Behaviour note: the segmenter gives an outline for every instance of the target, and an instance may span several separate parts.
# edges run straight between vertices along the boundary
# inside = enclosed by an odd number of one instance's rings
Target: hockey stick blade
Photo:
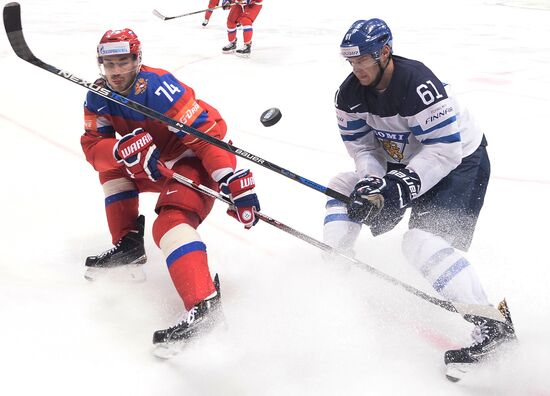
[[[3,19],[5,28],[10,44],[17,56],[26,61],[43,68],[45,64],[41,61],[32,53],[25,40],[22,33],[21,14],[20,4],[16,2],[12,2],[5,5],[3,13]]]
[[[7,35],[13,49],[20,58],[69,81],[82,86],[95,93],[118,104],[140,113],[152,119],[162,122],[180,132],[178,135],[181,137],[181,132],[188,134],[240,157],[248,160],[333,198],[345,203],[349,203],[349,197],[339,192],[309,180],[247,151],[241,149],[217,138],[169,117],[155,110],[127,98],[106,88],[89,82],[66,71],[57,68],[40,60],[32,53],[25,40],[22,30],[20,7],[19,3],[8,3],[4,8],[3,16]]]
[[[164,20],[171,19],[161,14],[160,12],[155,9],[152,11],[154,15],[163,20]]]

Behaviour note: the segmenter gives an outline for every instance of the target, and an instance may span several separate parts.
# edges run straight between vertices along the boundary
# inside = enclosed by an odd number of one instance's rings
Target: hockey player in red
[[[214,8],[218,6],[219,4],[219,0],[209,0],[208,9],[205,13],[205,18],[202,24],[203,27],[207,26],[214,10]]]
[[[168,329],[155,332],[153,342],[161,345],[184,339],[211,326],[220,313],[220,294],[217,276],[213,283],[208,265],[206,247],[196,229],[213,208],[213,199],[173,180],[162,177],[159,171],[159,163],[209,188],[221,191],[231,199],[230,214],[249,228],[258,222],[253,212],[260,209],[252,173],[248,170],[235,171],[236,159],[234,155],[183,132],[174,129],[89,91],[84,107],[85,131],[81,138],[81,144],[86,158],[98,173],[104,191],[107,220],[114,247],[97,256],[88,257],[86,261],[89,278],[99,269],[141,264],[146,261],[143,238],[144,232],[144,217],[138,213],[139,194],[143,192],[160,193],[155,209],[157,216],[152,228],[153,239],[164,254],[171,278],[189,314],[187,319]],[[97,49],[98,62],[102,77],[96,84],[102,84],[121,95],[219,139],[224,139],[227,125],[216,109],[205,102],[196,98],[193,89],[178,80],[169,72],[143,65],[140,41],[132,29],[108,30],[101,39]]]
[[[244,57],[250,56],[251,50],[253,31],[253,23],[257,17],[262,8],[262,0],[223,0],[222,4],[224,9],[230,9],[227,20],[227,31],[229,43],[221,49],[223,53],[235,53],[239,56]],[[237,27],[238,25],[242,26],[244,46],[237,50]]]

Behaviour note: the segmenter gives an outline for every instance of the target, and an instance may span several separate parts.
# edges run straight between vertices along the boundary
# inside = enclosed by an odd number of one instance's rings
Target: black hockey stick
[[[213,11],[214,10],[223,6],[219,5],[212,8],[196,11],[180,15],[172,16],[165,16],[155,9],[152,11],[154,15],[165,21],[165,20],[169,20],[187,16],[196,14],[203,13],[209,10]]]
[[[394,285],[398,286],[415,295],[433,304],[452,312],[458,312],[454,305],[450,302],[433,297],[393,277],[382,272],[371,266],[345,254],[320,241],[282,223],[260,212],[255,212],[256,216],[261,220],[320,249],[324,251],[341,257],[347,260],[357,267],[361,268]],[[196,182],[159,164],[159,170],[165,177],[174,179],[180,183],[196,190],[209,196],[231,205],[231,201],[218,192]]]
[[[334,190],[316,183],[255,155],[193,128],[152,109],[131,100],[108,89],[86,81],[68,72],[46,63],[39,59],[33,54],[25,40],[22,30],[20,5],[16,2],[12,2],[5,5],[3,12],[4,25],[11,45],[17,56],[28,62],[74,83],[82,86],[93,92],[114,102],[138,112],[150,118],[164,123],[174,128],[255,163],[329,196],[345,203],[349,203],[349,197]]]

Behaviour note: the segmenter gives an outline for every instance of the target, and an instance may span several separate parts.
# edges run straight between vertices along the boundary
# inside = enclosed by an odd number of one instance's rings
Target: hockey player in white
[[[347,253],[352,253],[354,245],[363,224],[368,225],[374,237],[390,230],[402,219],[406,209],[411,208],[409,227],[402,240],[402,251],[411,264],[416,267],[437,292],[453,303],[466,320],[474,324],[474,343],[469,347],[445,352],[446,376],[455,382],[472,365],[488,357],[495,348],[516,337],[506,302],[501,302],[497,309],[490,305],[472,265],[461,253],[469,248],[479,213],[482,207],[490,173],[485,137],[465,108],[458,103],[449,86],[444,84],[422,63],[392,54],[392,34],[386,23],[379,19],[357,20],[346,33],[341,44],[341,53],[354,69],[336,92],[335,103],[339,130],[347,151],[355,161],[356,171],[335,175],[328,187],[351,197],[348,205],[333,199],[328,199],[323,238],[328,245]]]

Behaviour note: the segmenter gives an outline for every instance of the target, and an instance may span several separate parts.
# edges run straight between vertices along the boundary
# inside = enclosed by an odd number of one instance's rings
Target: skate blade
[[[231,50],[229,51],[222,51],[223,54],[234,54],[236,50]]]
[[[244,53],[236,53],[236,57],[237,56],[241,58],[250,58],[250,53],[242,54]]]
[[[130,264],[112,268],[101,268],[91,267],[87,268],[84,277],[89,281],[95,281],[101,279],[106,279],[118,281],[143,282],[146,280],[146,275],[143,269],[143,264]]]
[[[185,340],[180,342],[176,342],[160,344],[155,345],[153,349],[153,355],[158,358],[163,360],[167,360],[172,358],[179,354],[183,350],[186,345]]]
[[[471,369],[472,363],[449,363],[447,366],[446,377],[449,381],[453,382],[457,382],[464,378],[468,373]]]

